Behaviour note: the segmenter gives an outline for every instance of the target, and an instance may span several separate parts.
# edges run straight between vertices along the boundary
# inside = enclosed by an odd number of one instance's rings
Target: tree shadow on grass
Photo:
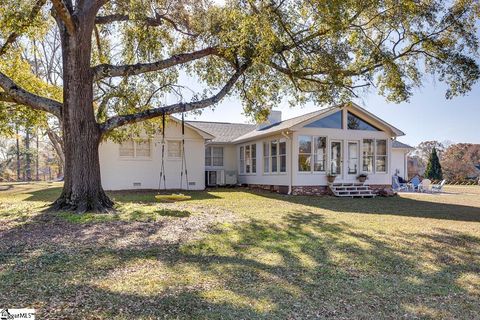
[[[465,205],[453,204],[419,200],[395,196],[386,198],[381,197],[364,199],[356,198],[338,198],[330,196],[295,196],[281,195],[268,192],[258,191],[249,191],[256,195],[260,195],[267,198],[274,199],[305,206],[337,212],[368,214],[390,215],[450,220],[480,222],[480,207]]]
[[[216,199],[217,197],[209,192],[203,191],[170,190],[169,191],[145,190],[128,190],[124,191],[108,191],[107,193],[115,202],[124,203],[156,203],[155,195],[160,194],[165,194],[180,193],[191,196],[193,200],[199,200]],[[51,187],[26,193],[30,195],[24,200],[27,201],[54,202],[60,195],[63,187]]]
[[[40,317],[72,318],[85,316],[103,318],[220,318],[224,319],[253,318],[402,318],[422,317],[427,319],[446,318],[475,318],[480,310],[480,285],[474,276],[480,271],[480,237],[441,228],[430,234],[416,234],[398,233],[392,236],[368,232],[346,223],[329,223],[323,215],[307,210],[293,210],[278,221],[255,220],[202,230],[212,230],[205,238],[195,239],[151,240],[153,235],[164,231],[166,224],[150,223],[129,224],[121,223],[102,227],[72,225],[48,215],[41,215],[25,225],[0,233],[0,292],[8,293],[0,296],[0,305],[36,306]],[[131,239],[145,239],[141,244]]]

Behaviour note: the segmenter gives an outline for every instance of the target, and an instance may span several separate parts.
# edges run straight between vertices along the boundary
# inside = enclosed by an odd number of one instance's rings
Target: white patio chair
[[[392,189],[395,191],[399,192],[404,191],[408,191],[408,187],[406,183],[400,183],[397,175],[393,175],[395,176],[392,176]]]
[[[442,192],[443,188],[444,184],[445,186],[446,181],[445,179],[443,180],[438,184],[435,184],[431,185],[431,191],[434,192]]]
[[[429,192],[430,190],[431,180],[429,179],[423,179],[420,184],[419,187],[419,191],[422,192]]]

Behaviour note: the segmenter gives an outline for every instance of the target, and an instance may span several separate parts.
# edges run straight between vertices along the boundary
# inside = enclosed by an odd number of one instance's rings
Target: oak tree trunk
[[[93,74],[90,67],[91,51],[91,37],[94,17],[78,17],[78,28],[73,35],[69,34],[62,25],[60,25],[62,46],[63,64],[63,94],[64,102],[62,114],[62,124],[65,160],[63,192],[51,207],[55,210],[67,210],[79,212],[91,211],[104,212],[112,208],[113,203],[104,192],[101,181],[98,148],[100,143],[101,133],[94,115],[93,104]]]

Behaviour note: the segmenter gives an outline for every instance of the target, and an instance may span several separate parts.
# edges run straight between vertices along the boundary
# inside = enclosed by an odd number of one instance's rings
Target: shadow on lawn
[[[465,274],[479,274],[480,237],[447,230],[439,230],[431,234],[397,234],[393,236],[368,233],[345,223],[328,223],[322,215],[307,211],[293,211],[275,223],[255,220],[213,230],[206,238],[194,241],[181,240],[153,242],[148,240],[167,226],[159,223],[98,225],[72,225],[47,214],[39,215],[25,225],[0,233],[0,293],[0,305],[36,306],[40,317],[70,318],[74,317],[129,318],[275,318],[395,318],[420,316],[426,318],[475,318],[480,310],[480,283],[469,284],[473,293],[459,282]],[[129,241],[131,237],[146,240],[142,245]]]
[[[175,190],[164,191],[148,190],[129,190],[127,191],[108,191],[107,194],[116,202],[127,203],[131,202],[144,203],[156,203],[155,195],[162,194],[167,194],[180,193],[192,196],[192,200],[202,200],[219,198],[209,192],[201,191]],[[63,187],[54,187],[45,189],[28,192],[30,196],[24,200],[27,201],[31,201],[54,202],[60,195]]]
[[[435,202],[412,199],[397,196],[387,198],[379,197],[371,199],[347,198],[338,198],[330,196],[323,196],[319,197],[313,196],[289,196],[260,191],[256,191],[252,193],[268,198],[285,201],[296,204],[338,212],[367,214],[390,215],[429,218],[451,220],[480,222],[480,207]]]

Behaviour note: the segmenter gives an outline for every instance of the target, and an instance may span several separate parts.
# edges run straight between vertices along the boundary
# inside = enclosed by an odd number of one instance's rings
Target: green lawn
[[[60,184],[0,184],[0,307],[36,307],[38,318],[139,319],[175,318],[269,319],[276,318],[301,319],[310,318],[403,319],[480,319],[480,187],[447,187],[448,193],[440,195],[409,194],[391,198],[361,199],[341,199],[329,197],[295,197],[238,189],[216,189],[205,192],[192,192],[192,201],[158,205],[153,200],[154,193],[111,193],[117,204],[116,213],[105,215],[48,214],[43,208],[60,193]]]

